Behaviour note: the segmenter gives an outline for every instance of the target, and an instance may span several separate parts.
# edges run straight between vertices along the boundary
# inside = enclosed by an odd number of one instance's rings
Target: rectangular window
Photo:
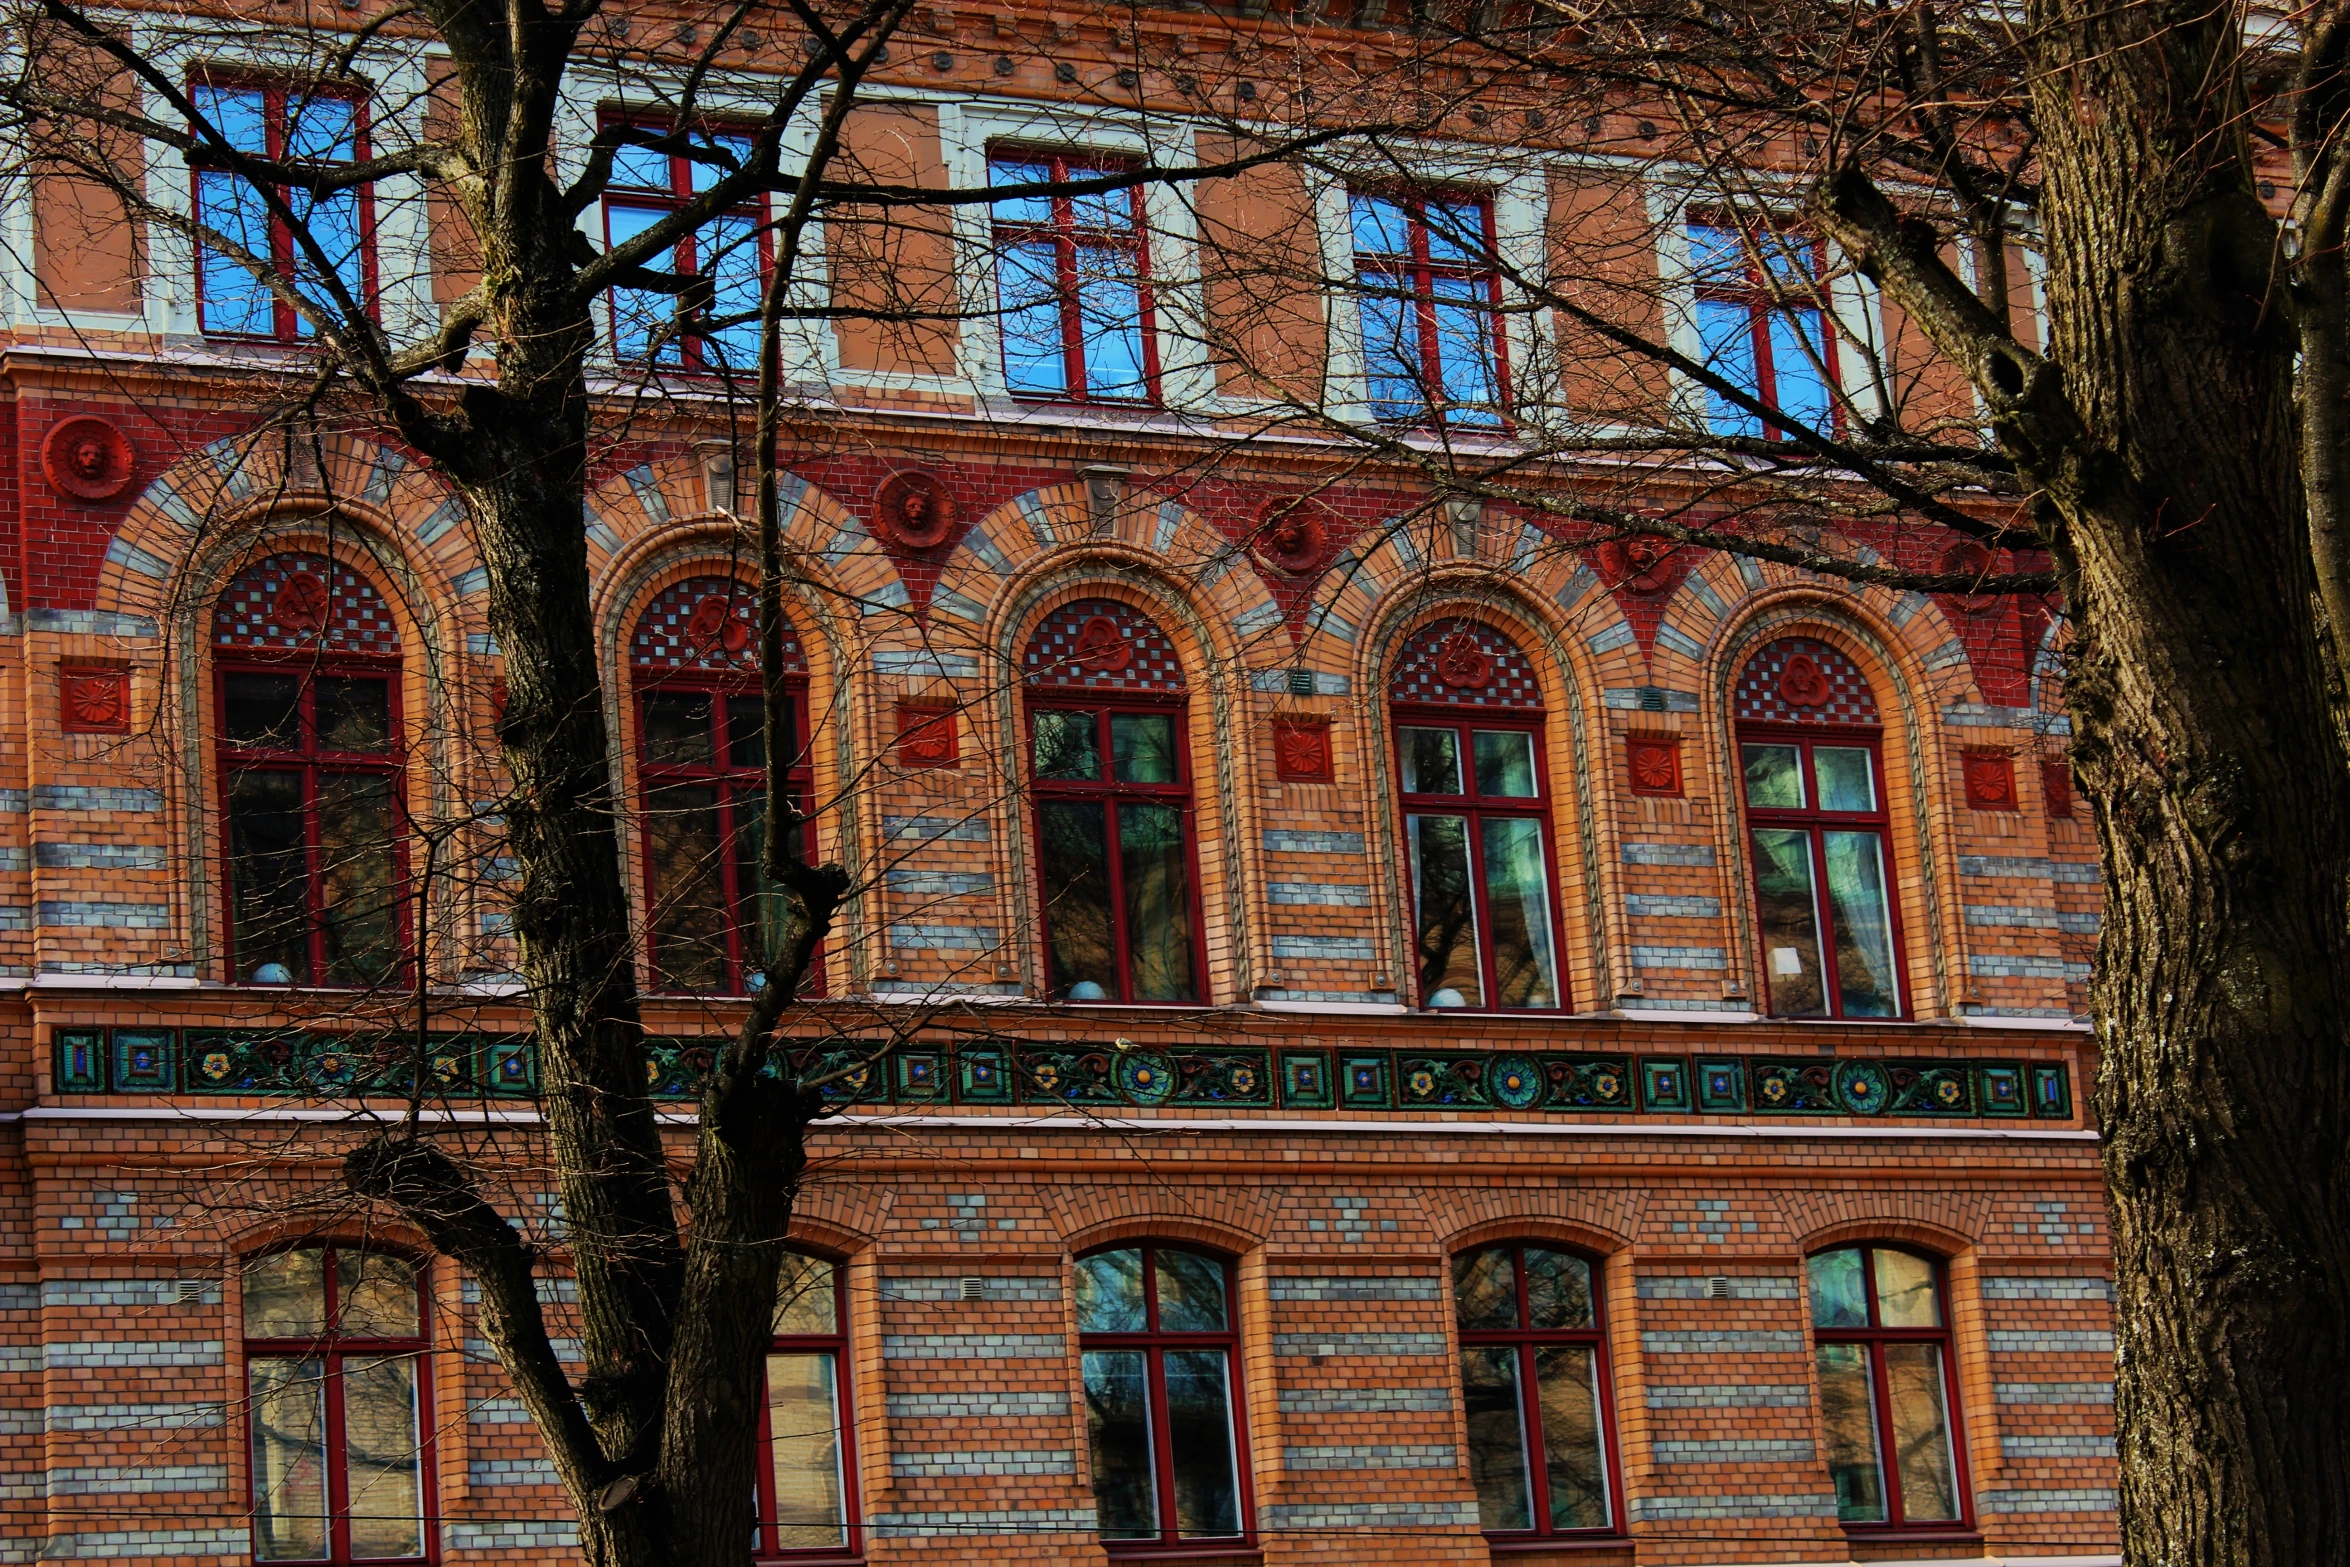
[[[1584,1258],[1546,1247],[1508,1244],[1454,1257],[1453,1278],[1472,1483],[1477,1490],[1481,1526],[1492,1533],[1545,1535],[1610,1530],[1617,1526],[1611,1487],[1604,1339],[1591,1266]]]
[[[773,1322],[775,1338],[766,1362],[766,1398],[763,1434],[768,1454],[759,1476],[759,1518],[755,1554],[759,1560],[794,1560],[852,1553],[858,1546],[844,1372],[847,1345],[837,1264],[792,1253],[783,1259]]]
[[[1551,881],[1542,820],[1548,809],[1537,752],[1540,732],[1532,728],[1439,727],[1433,720],[1399,724],[1397,732],[1422,1002],[1432,1008],[1553,1008],[1561,1005],[1552,924]]]
[[[1769,422],[1707,388],[1707,423],[1716,434],[1779,439],[1790,426],[1831,434],[1838,426],[1836,344],[1825,311],[1825,249],[1816,238],[1787,230],[1696,223],[1688,230],[1697,295],[1697,324],[1707,367],[1778,415]]]
[[[1874,743],[1840,743],[1793,734],[1782,739],[1765,735],[1742,741],[1742,762],[1769,1012],[1777,1016],[1897,1017],[1902,1007],[1886,846],[1887,817],[1878,783],[1878,752]]]
[[[1060,400],[1156,401],[1159,391],[1145,212],[1139,186],[1087,195],[1019,194],[994,201],[992,215],[1006,387],[1016,396]],[[1041,153],[998,152],[989,161],[991,187],[1060,185],[1118,173],[1117,163]]]
[[[1195,1000],[1198,992],[1189,817],[1192,805],[1185,773],[1179,709],[1116,710],[1037,707],[1031,710],[1039,853],[1052,996],[1058,1000],[1168,1002]]]
[[[1967,1506],[1953,1413],[1955,1398],[1939,1266],[1928,1258],[1890,1247],[1856,1246],[1815,1254],[1807,1265],[1826,1457],[1842,1522],[1857,1528],[1942,1527],[1963,1523]]]
[[[278,280],[334,318],[349,313],[335,297],[337,287],[353,309],[372,310],[374,283],[370,188],[356,185],[321,195],[273,186],[287,213],[273,213],[262,189],[234,170],[224,155],[192,153],[195,216],[221,243],[205,240],[199,248],[198,291],[200,327],[206,334],[297,341],[315,336],[315,327],[267,281]],[[190,88],[194,109],[234,151],[275,162],[326,168],[357,163],[367,157],[364,106],[350,93],[293,90],[281,86],[198,82]]]
[[[643,264],[681,280],[677,288],[615,288],[610,293],[615,355],[623,362],[688,373],[723,373],[740,377],[756,373],[762,288],[767,269],[767,225],[763,198],[716,215]],[[754,144],[749,136],[699,129],[688,134],[687,150],[669,151],[634,144],[617,148],[603,207],[607,248],[636,239],[751,159]]]
[[[1349,199],[1368,399],[1379,420],[1498,428],[1504,421],[1506,370],[1491,203],[1485,198],[1461,195],[1392,195],[1357,192]]]

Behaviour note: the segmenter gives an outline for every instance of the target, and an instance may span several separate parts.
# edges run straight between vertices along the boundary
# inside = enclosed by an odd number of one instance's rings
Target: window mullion
[[[322,1352],[320,1360],[324,1397],[329,1556],[334,1563],[351,1560],[350,1497],[342,1357],[338,1349]]]

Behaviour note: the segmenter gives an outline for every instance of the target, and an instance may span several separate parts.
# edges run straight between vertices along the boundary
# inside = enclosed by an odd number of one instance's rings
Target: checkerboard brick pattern
[[[1022,662],[1023,673],[1031,686],[1071,688],[1103,692],[1180,692],[1184,687],[1182,664],[1174,644],[1151,619],[1130,605],[1110,599],[1088,598],[1066,604],[1047,615],[1031,637]]]
[[[630,641],[630,660],[638,671],[664,673],[687,670],[736,675],[757,671],[757,591],[755,585],[720,577],[696,576],[675,583],[659,592],[640,615]],[[787,617],[783,637],[785,671],[802,676],[807,673],[807,660],[798,636]]]
[[[342,653],[387,656],[399,653],[397,629],[385,600],[373,581],[349,563],[307,553],[279,553],[259,559],[240,571],[220,598],[214,617],[214,646],[290,653],[324,647]]]
[[[1391,700],[1403,703],[1440,704],[1503,709],[1540,709],[1544,697],[1534,666],[1511,638],[1487,623],[1464,619],[1447,619],[1421,629],[1408,638],[1396,660],[1388,689]]]
[[[1739,721],[1879,726],[1882,722],[1869,681],[1849,656],[1824,642],[1803,638],[1783,638],[1766,644],[1749,659],[1737,681],[1734,710]],[[1790,701],[1790,693],[1801,695],[1806,682],[1814,678],[1796,660],[1808,660],[1810,668],[1825,685],[1825,700],[1814,703]],[[1788,672],[1792,664],[1798,671],[1792,682]]]

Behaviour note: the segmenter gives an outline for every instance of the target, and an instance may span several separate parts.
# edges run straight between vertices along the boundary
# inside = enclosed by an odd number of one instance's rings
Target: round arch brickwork
[[[628,645],[631,666],[642,678],[687,671],[716,674],[754,674],[759,666],[756,587],[727,577],[696,575],[674,583],[655,595],[638,617]],[[783,628],[783,671],[796,676],[809,672],[804,650],[787,616]]]
[[[1389,699],[1401,703],[1457,705],[1504,710],[1538,710],[1543,706],[1541,686],[1536,669],[1514,640],[1486,622],[1448,616],[1420,629],[1406,640],[1395,662],[1388,688]]]
[[[1826,724],[1879,727],[1882,723],[1869,680],[1847,654],[1823,641],[1801,636],[1776,639],[1757,650],[1743,667],[1734,689],[1734,714],[1739,722]]]
[[[213,620],[213,646],[277,653],[318,651],[367,656],[397,656],[400,648],[396,625],[382,593],[370,579],[348,563],[305,552],[279,552],[250,563],[233,578],[217,600]]]
[[[1030,638],[1022,660],[1023,677],[1031,687],[1080,689],[1092,691],[1178,693],[1184,689],[1183,669],[1175,644],[1153,620],[1131,605],[1112,599],[1084,598],[1063,605],[1046,615]]]

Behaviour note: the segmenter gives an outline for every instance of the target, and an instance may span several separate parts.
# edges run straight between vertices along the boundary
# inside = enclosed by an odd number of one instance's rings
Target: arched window
[[[783,1259],[774,1318],[774,1342],[767,1360],[762,1438],[769,1456],[759,1475],[758,1558],[788,1560],[851,1553],[857,1549],[856,1496],[845,1373],[847,1358],[845,1310],[836,1263],[792,1253]]]
[[[1110,1546],[1159,1546],[1244,1536],[1251,1513],[1236,1389],[1237,1344],[1228,1264],[1201,1253],[1148,1243],[1092,1253],[1076,1263],[1076,1299],[1093,1482],[1101,1536]]]
[[[1737,681],[1735,702],[1768,1009],[1772,1015],[1893,1018],[1906,1010],[1899,965],[1879,716],[1868,681],[1848,656],[1820,641],[1797,637],[1770,642],[1752,657]]]
[[[1430,1008],[1546,1009],[1563,1007],[1552,890],[1556,880],[1546,825],[1550,818],[1540,688],[1533,667],[1512,641],[1490,625],[1450,619],[1422,629],[1405,642],[1390,683],[1414,917],[1414,942],[1421,1003]]]
[[[1049,614],[1032,635],[1024,658],[1039,863],[1051,997],[1067,1001],[1187,1002],[1201,997],[1191,791],[1181,667],[1174,645],[1151,620],[1124,603],[1092,598],[1069,604]]]
[[[431,1408],[421,1267],[399,1256],[340,1246],[305,1246],[248,1259],[241,1280],[251,1448],[252,1554],[259,1561],[326,1563],[422,1561],[434,1526],[428,1425],[419,1412]]]
[[[756,589],[724,577],[693,577],[659,592],[639,618],[629,647],[638,707],[638,760],[643,802],[653,970],[658,988],[679,992],[743,994],[754,983],[761,960],[761,844],[768,750],[759,673]],[[791,726],[782,758],[787,788],[805,811],[809,798],[805,657],[788,623],[783,648]]]
[[[1592,1265],[1578,1254],[1512,1242],[1463,1254],[1453,1261],[1454,1301],[1459,1332],[1470,1466],[1483,1528],[1495,1534],[1543,1536],[1618,1529],[1612,1483],[1612,1411],[1601,1310]]]
[[[237,574],[216,605],[213,640],[229,915],[230,971],[246,983],[369,986],[393,981],[408,946],[403,897],[400,654],[397,632],[379,589],[349,564],[290,551],[259,559]]]
[[[1838,1248],[1812,1255],[1807,1266],[1827,1461],[1843,1523],[1894,1528],[1964,1524],[1968,1498],[1955,1413],[1957,1397],[1943,1270],[1936,1261],[1905,1250],[1875,1245]]]

